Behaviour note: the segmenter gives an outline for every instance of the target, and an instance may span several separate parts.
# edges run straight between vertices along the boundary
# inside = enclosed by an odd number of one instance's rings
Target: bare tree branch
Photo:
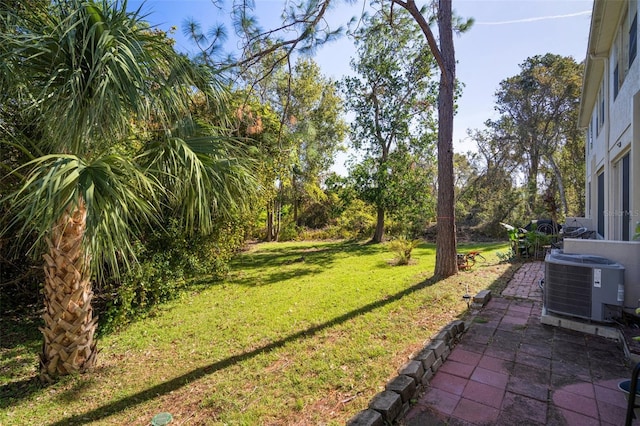
[[[418,24],[427,39],[428,44],[433,55],[442,73],[445,77],[445,83],[448,85],[449,73],[442,57],[440,49],[433,33],[427,21],[416,4],[414,0],[409,0],[405,1],[399,0],[391,0],[393,4],[397,4],[407,10]]]

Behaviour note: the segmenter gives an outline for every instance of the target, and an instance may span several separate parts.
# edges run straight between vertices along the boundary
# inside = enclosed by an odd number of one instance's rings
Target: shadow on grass
[[[105,405],[89,412],[67,417],[50,425],[80,424],[100,420],[167,394],[188,385],[194,381],[258,356],[280,348],[292,342],[311,337],[325,330],[400,300],[409,295],[439,282],[435,277],[392,294],[320,324],[292,334],[282,339],[262,346],[250,351],[228,357],[203,367],[195,369],[181,376]],[[9,324],[4,317],[0,322],[0,354],[12,358],[21,354],[11,351],[21,345],[31,347],[31,350],[23,349],[25,355],[33,358],[33,354],[38,352],[37,346],[42,338],[37,330],[36,318],[24,322],[24,318],[16,318]],[[42,390],[34,370],[32,374],[26,375],[0,386],[0,408],[6,408],[23,399]],[[512,264],[500,277],[492,282],[488,288],[498,296],[522,263]],[[314,259],[330,258],[345,250],[334,247],[312,251],[307,246],[297,252],[320,253],[321,257]],[[345,249],[359,254],[363,250],[370,252],[382,250],[379,246],[351,244]],[[83,390],[83,384],[60,396],[63,400],[75,399]],[[10,367],[5,366],[0,370],[11,371]],[[9,342],[4,336],[13,335]],[[282,254],[274,258],[283,258]],[[17,364],[13,366],[19,368]]]
[[[357,242],[337,242],[316,246],[307,244],[298,246],[277,247],[255,253],[244,254],[233,260],[230,265],[232,270],[239,271],[244,271],[248,273],[246,278],[240,273],[231,278],[232,283],[253,287],[272,284],[293,278],[298,278],[319,273],[332,265],[338,256],[347,256],[352,257],[369,255],[373,253],[386,250],[381,246],[365,244]],[[275,264],[281,267],[268,275],[264,272],[268,267],[272,268]],[[255,278],[251,272],[255,270],[262,271],[259,279]]]
[[[0,315],[0,342],[0,351],[7,349],[13,349],[17,346],[25,346],[35,342],[39,342],[42,336],[38,329],[42,321],[34,307],[30,312],[26,312],[22,311],[18,312],[6,311]]]
[[[0,379],[3,383],[0,387],[0,410],[10,406],[14,401],[24,399],[35,393],[39,392],[42,388],[37,377],[37,356],[42,340],[42,336],[38,329],[41,320],[35,313],[19,312],[4,312],[0,318]]]
[[[510,280],[515,274],[518,270],[526,262],[515,261],[517,262],[511,262],[509,267],[501,276],[494,280],[490,286],[486,289],[491,290],[493,295],[500,295],[507,285]]]
[[[289,267],[270,274],[264,274],[260,277],[256,277],[251,275],[244,277],[241,275],[236,275],[232,278],[230,278],[230,283],[236,284],[249,287],[256,287],[269,285],[295,278],[301,278],[308,275],[312,275],[320,272],[318,268],[302,267],[299,266],[295,267]]]
[[[295,341],[313,336],[324,330],[344,323],[356,317],[370,312],[400,300],[406,296],[436,283],[440,280],[433,278],[414,285],[392,295],[387,296],[383,299],[368,304],[325,322],[290,335],[284,338],[247,352],[229,357],[200,368],[195,369],[183,375],[145,390],[113,402],[86,413],[78,414],[50,424],[52,426],[59,426],[100,420],[130,408],[170,393],[206,376],[234,365],[283,347],[287,344]]]

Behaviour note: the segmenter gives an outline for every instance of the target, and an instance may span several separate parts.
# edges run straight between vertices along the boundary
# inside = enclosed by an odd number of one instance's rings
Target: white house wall
[[[614,101],[613,97],[614,89],[613,70],[617,60],[613,43],[609,48],[607,54],[592,55],[589,59],[593,61],[602,61],[604,65],[604,74],[605,119],[598,132],[593,127],[591,138],[587,137],[586,166],[587,203],[585,212],[597,228],[597,177],[600,172],[604,172],[605,197],[604,238],[614,240],[622,238],[621,222],[618,218],[621,213],[619,190],[617,185],[619,181],[617,163],[626,153],[630,153],[630,232],[631,236],[636,222],[640,221],[640,184],[634,184],[640,181],[640,153],[638,148],[640,144],[640,87],[640,50],[626,74],[622,85]],[[592,124],[598,117],[599,103],[597,99],[591,110]],[[621,13],[617,28],[621,28],[623,15]],[[629,15],[633,16],[634,12],[629,10]],[[600,80],[597,87],[601,87],[602,80]]]
[[[580,126],[587,128],[586,167],[586,218],[573,218],[576,223],[589,223],[592,229],[598,229],[598,199],[598,173],[604,172],[604,240],[565,239],[564,246],[566,252],[600,255],[625,265],[625,307],[630,310],[640,306],[640,241],[620,241],[623,235],[621,173],[620,160],[629,153],[629,236],[633,238],[635,225],[640,219],[640,42],[634,59],[614,100],[613,72],[616,62],[615,35],[621,26],[626,6],[630,4],[638,8],[638,2],[595,0],[588,46],[580,114]],[[604,80],[605,120],[598,133],[593,123],[598,119],[599,98]],[[629,15],[632,19],[637,10],[630,10]]]

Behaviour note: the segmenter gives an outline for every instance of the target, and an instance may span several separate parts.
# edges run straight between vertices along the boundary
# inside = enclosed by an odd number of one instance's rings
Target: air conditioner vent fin
[[[547,307],[550,310],[587,318],[591,318],[591,269],[586,267],[568,266],[548,263],[546,266],[549,270],[549,282],[545,284]]]
[[[575,254],[554,250],[545,257],[544,305],[546,310],[551,312],[598,321],[610,322],[621,316],[621,308],[624,303],[624,266],[608,259],[594,255]]]

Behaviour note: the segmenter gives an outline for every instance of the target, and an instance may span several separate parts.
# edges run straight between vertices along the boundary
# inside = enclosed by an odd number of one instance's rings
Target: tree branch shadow
[[[40,322],[37,310],[17,311],[5,310],[0,317],[0,379],[7,382],[0,386],[0,410],[12,405],[14,401],[26,398],[43,389],[37,377],[36,367],[33,362],[33,354],[38,353],[42,340],[42,336],[38,329]]]
[[[89,412],[71,416],[50,424],[50,426],[59,426],[100,420],[181,388],[192,383],[197,380],[214,373],[242,362],[283,347],[289,343],[311,337],[326,329],[342,324],[354,318],[393,303],[417,291],[437,283],[438,279],[433,278],[414,285],[392,295],[368,304],[325,322],[290,335],[284,338],[244,353],[231,356],[203,367],[198,368],[180,376],[137,393],[105,405]]]
[[[345,323],[357,317],[371,312],[398,301],[411,294],[438,283],[439,279],[433,277],[398,292],[365,305],[322,323],[297,332],[276,341],[267,344],[250,351],[234,355],[193,370],[173,379],[104,405],[86,413],[73,415],[57,421],[50,425],[84,424],[88,422],[101,420],[179,389],[216,372],[230,367],[274,350],[279,349],[292,342],[312,337],[325,330]],[[32,375],[26,376],[0,386],[0,409],[4,409],[27,397],[43,390],[35,371]],[[488,287],[495,293],[499,294],[513,275],[522,264],[518,263],[512,265]],[[40,333],[28,333],[30,338]],[[34,325],[30,323],[30,330],[35,329]],[[68,397],[73,398],[73,394]]]

